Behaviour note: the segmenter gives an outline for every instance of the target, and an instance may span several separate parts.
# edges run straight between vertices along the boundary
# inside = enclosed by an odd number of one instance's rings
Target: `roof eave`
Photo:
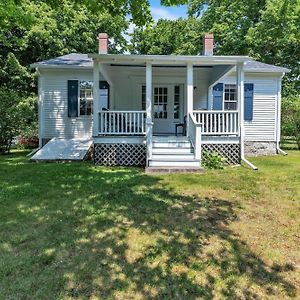
[[[191,62],[195,64],[199,64],[203,65],[208,64],[215,64],[213,65],[222,64],[229,64],[227,65],[246,62],[250,58],[246,56],[191,56],[169,55],[137,55],[127,54],[123,55],[117,54],[96,54],[92,53],[87,55],[94,60],[99,60],[104,63],[114,63],[118,62],[137,63],[147,63],[147,62],[164,64],[168,65],[169,64],[179,63],[177,62],[187,63]]]

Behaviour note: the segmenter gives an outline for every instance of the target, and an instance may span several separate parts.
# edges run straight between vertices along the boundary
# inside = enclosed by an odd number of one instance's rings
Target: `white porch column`
[[[238,63],[237,66],[236,77],[237,85],[237,89],[238,109],[239,127],[240,129],[240,140],[241,154],[241,158],[244,158],[244,71],[243,67],[244,63]]]
[[[189,134],[189,124],[190,120],[189,116],[191,112],[192,114],[193,108],[193,92],[194,94],[193,87],[193,65],[192,63],[188,63],[187,66],[187,119],[187,137]]]
[[[147,151],[147,161],[152,158],[152,138],[153,132],[152,111],[152,64],[148,62],[146,64],[146,131]]]
[[[99,64],[98,60],[94,59],[93,66],[93,135],[94,137],[98,136],[99,130],[99,105],[99,83],[100,79],[99,72]]]

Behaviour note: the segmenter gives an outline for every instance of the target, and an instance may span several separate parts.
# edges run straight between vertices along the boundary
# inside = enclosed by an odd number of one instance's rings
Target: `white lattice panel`
[[[216,152],[220,155],[226,159],[227,164],[234,165],[239,164],[240,162],[240,145],[238,144],[203,144],[202,147],[202,151],[206,150],[211,153],[212,152]]]
[[[94,156],[94,160],[95,164],[99,165],[112,166],[146,166],[146,146],[143,144],[128,144],[120,143],[118,144],[95,144]]]

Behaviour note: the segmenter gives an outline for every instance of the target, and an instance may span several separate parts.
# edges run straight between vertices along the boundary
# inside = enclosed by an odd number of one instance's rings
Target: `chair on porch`
[[[184,137],[186,134],[186,121],[187,117],[185,114],[183,122],[179,123],[176,123],[175,126],[175,133],[177,137],[178,135],[178,128],[181,127],[182,127],[182,133]]]

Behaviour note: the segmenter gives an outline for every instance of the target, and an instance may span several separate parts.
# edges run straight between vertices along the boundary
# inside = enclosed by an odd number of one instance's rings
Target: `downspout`
[[[287,153],[281,149],[280,150],[280,145],[281,125],[281,86],[282,78],[283,78],[285,74],[284,72],[278,81],[277,88],[277,113],[276,118],[277,118],[276,122],[277,126],[276,131],[276,148],[277,154],[288,155],[288,153]]]
[[[40,149],[42,148],[42,140],[44,132],[44,126],[43,121],[44,123],[43,116],[44,112],[42,111],[44,110],[43,107],[44,103],[43,94],[42,96],[43,91],[41,89],[41,74],[38,68],[37,66],[36,71],[38,75],[38,119],[39,133],[38,131],[39,137],[39,147],[35,150],[37,151],[33,151],[27,156],[31,156],[32,155]]]
[[[244,162],[254,170],[258,170],[258,168],[246,159],[244,153],[244,75],[243,64],[238,64],[236,73],[237,75],[238,97],[239,103],[239,114],[240,134],[240,142],[241,156],[241,160]]]

